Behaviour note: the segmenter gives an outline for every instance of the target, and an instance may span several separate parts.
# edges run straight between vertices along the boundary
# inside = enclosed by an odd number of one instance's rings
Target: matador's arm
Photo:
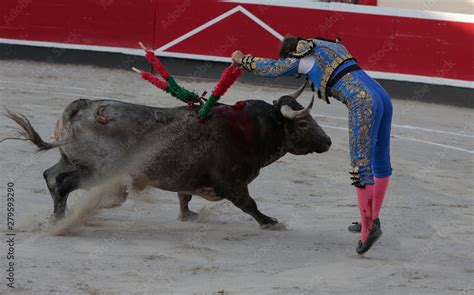
[[[252,72],[259,76],[270,77],[289,76],[293,76],[298,74],[299,59],[291,57],[274,60],[275,59],[261,58],[250,55],[246,55],[240,59],[240,63],[245,70]]]

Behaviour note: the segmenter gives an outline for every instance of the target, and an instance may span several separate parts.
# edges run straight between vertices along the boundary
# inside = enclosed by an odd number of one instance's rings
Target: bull
[[[56,125],[54,133],[55,142],[44,142],[24,115],[7,110],[7,116],[21,127],[22,139],[31,141],[42,151],[59,147],[60,159],[55,165],[44,171],[43,175],[54,202],[54,218],[59,219],[64,217],[68,195],[76,189],[90,189],[116,174],[127,174],[132,180],[133,189],[140,191],[148,186],[178,193],[180,208],[179,218],[184,221],[197,216],[189,208],[188,204],[194,194],[210,201],[228,200],[255,219],[263,229],[270,228],[278,223],[277,219],[265,215],[259,211],[255,202],[249,193],[248,186],[258,175],[260,170],[288,153],[296,155],[327,152],[332,143],[330,139],[310,114],[314,99],[305,109],[295,100],[304,90],[304,85],[293,94],[283,96],[271,104],[258,100],[246,100],[233,105],[218,104],[212,110],[211,114],[203,124],[198,123],[196,111],[192,107],[157,108],[111,100],[99,100],[79,99],[68,105]],[[126,187],[118,187],[116,192],[123,203],[127,194]]]

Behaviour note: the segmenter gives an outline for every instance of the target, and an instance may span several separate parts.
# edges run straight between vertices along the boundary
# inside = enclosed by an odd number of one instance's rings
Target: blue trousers
[[[345,75],[338,81],[330,91],[334,97],[342,102],[348,107],[349,113],[349,134],[351,165],[354,170],[358,172],[358,176],[362,185],[374,183],[374,177],[385,177],[391,175],[390,151],[390,141],[392,114],[393,113],[392,104],[389,96],[380,84],[367,75],[363,70],[358,70]]]

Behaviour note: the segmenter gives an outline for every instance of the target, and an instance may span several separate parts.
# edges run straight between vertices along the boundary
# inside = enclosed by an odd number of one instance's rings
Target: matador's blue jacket
[[[277,60],[247,56],[242,59],[242,66],[249,71],[253,71],[256,75],[269,77],[286,76],[293,76],[299,74],[305,74],[320,92],[321,98],[327,98],[326,88],[331,76],[337,75],[337,73],[356,63],[353,57],[343,45],[335,42],[317,39],[299,40],[296,50],[287,58]]]
[[[318,39],[299,40],[296,50],[289,57],[276,60],[256,57],[247,54],[242,60],[242,66],[247,70],[253,72],[257,75],[269,77],[288,76],[303,74],[307,76],[318,90],[320,98],[327,99],[329,95],[345,104],[349,110],[349,125],[352,174],[353,184],[357,186],[374,183],[373,176],[382,177],[391,175],[391,169],[389,151],[390,131],[392,112],[392,107],[389,96],[382,87],[362,70],[356,66],[356,61],[341,43]],[[356,68],[353,72],[347,70]]]

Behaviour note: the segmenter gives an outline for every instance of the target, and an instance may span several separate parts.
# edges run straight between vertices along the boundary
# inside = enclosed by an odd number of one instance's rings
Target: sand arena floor
[[[14,294],[359,294],[473,294],[474,257],[473,252],[473,164],[474,119],[472,110],[414,102],[409,100],[394,100],[392,151],[394,173],[381,217],[385,234],[365,258],[354,253],[358,237],[348,232],[346,227],[358,218],[355,195],[347,173],[349,166],[346,108],[336,101],[329,105],[318,100],[313,110],[316,120],[332,138],[333,146],[328,153],[303,156],[288,155],[262,170],[260,175],[249,187],[262,212],[287,224],[287,231],[262,231],[254,220],[227,201],[212,203],[195,196],[190,207],[201,215],[195,222],[178,222],[178,200],[175,194],[154,189],[132,195],[121,207],[99,211],[71,236],[50,236],[37,226],[52,213],[52,201],[41,173],[58,161],[58,150],[35,154],[33,146],[22,141],[11,141],[0,144],[1,231],[6,234],[6,200],[7,180],[13,179],[15,186],[15,287]],[[141,80],[132,72],[87,66],[61,65],[21,61],[0,61],[0,104],[26,115],[44,139],[48,139],[65,106],[77,98],[103,99],[108,98],[153,106],[178,106],[179,102]],[[244,99],[261,99],[269,102],[292,90],[272,87],[258,87],[237,83],[221,101],[229,103]],[[211,90],[215,83],[180,79],[187,87],[198,91]],[[69,197],[69,207],[73,209],[86,192],[79,189]],[[3,241],[0,245],[1,270],[7,269],[7,245]],[[9,135],[11,123],[4,117],[0,117],[0,136]],[[8,290],[4,270],[1,277],[0,294]],[[304,92],[302,105],[308,104],[311,92]]]

